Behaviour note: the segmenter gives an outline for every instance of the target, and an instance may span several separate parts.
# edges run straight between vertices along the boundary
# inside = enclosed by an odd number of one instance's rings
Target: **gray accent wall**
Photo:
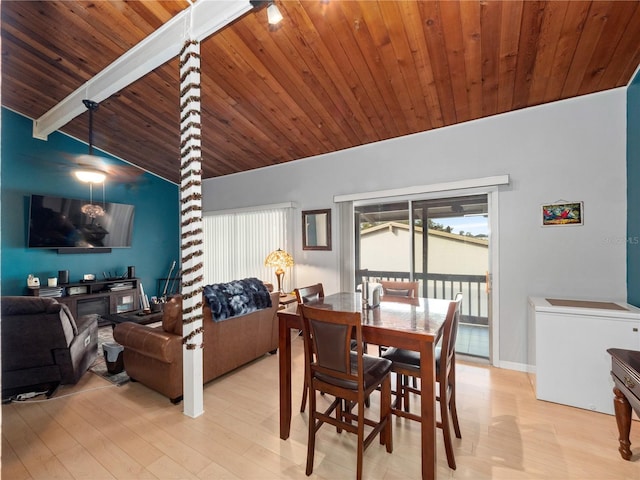
[[[499,278],[499,359],[493,363],[509,368],[528,369],[528,339],[527,296],[627,301],[626,274],[627,197],[626,190],[626,87],[517,111],[387,141],[380,142],[280,165],[205,181],[203,187],[203,208],[208,211],[293,201],[297,205],[294,252],[296,285],[323,282],[327,293],[338,291],[340,283],[340,247],[337,208],[332,199],[337,195],[428,185],[509,174],[511,184],[499,187],[498,231],[491,234],[499,238],[498,274]],[[333,251],[302,251],[300,210],[333,207]],[[541,205],[560,200],[584,202],[584,226],[541,227]]]

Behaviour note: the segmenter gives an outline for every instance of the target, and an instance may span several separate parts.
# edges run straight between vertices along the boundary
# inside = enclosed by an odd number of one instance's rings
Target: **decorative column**
[[[183,371],[184,415],[196,417],[203,413],[203,370],[202,349],[203,345],[202,326],[203,241],[202,217],[201,150],[201,101],[200,78],[200,42],[188,39],[180,53],[180,131],[181,179],[180,192],[181,214],[181,255],[182,277],[181,291],[183,300]]]

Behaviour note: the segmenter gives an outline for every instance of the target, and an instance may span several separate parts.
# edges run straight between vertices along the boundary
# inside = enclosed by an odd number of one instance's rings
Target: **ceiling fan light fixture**
[[[75,170],[74,173],[77,179],[85,183],[97,184],[105,182],[106,177],[105,173],[95,170],[83,169],[85,170]]]
[[[283,20],[283,16],[275,3],[271,2],[267,8],[267,17],[269,25],[276,25]]]

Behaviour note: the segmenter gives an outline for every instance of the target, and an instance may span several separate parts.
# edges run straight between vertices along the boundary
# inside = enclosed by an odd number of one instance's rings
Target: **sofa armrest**
[[[177,356],[182,355],[182,340],[181,336],[166,332],[159,328],[153,328],[131,322],[125,322],[116,325],[113,334],[115,341],[120,344],[126,349],[131,349],[142,355],[153,358],[165,363],[170,363],[176,360]]]

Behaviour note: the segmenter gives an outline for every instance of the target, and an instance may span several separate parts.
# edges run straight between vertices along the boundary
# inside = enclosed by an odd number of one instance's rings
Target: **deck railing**
[[[414,273],[414,281],[419,281],[419,295],[422,297],[452,300],[458,292],[462,292],[463,296],[461,308],[461,323],[467,324],[488,326],[488,300],[486,280],[486,275],[454,274]],[[365,277],[370,281],[380,280],[403,281],[409,281],[409,272],[362,270],[358,270],[356,274],[356,285],[360,284]]]

